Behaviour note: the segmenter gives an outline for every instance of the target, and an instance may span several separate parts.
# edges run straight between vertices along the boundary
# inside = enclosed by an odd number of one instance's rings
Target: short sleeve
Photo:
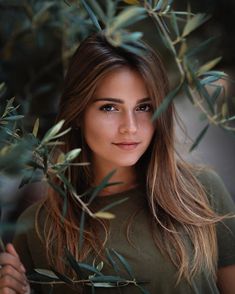
[[[218,246],[218,267],[223,267],[235,264],[235,205],[233,200],[227,190],[221,178],[213,171],[209,171],[201,178],[202,182],[205,186],[208,196],[210,202],[214,210],[220,215],[229,215],[227,218],[217,224],[216,227]]]

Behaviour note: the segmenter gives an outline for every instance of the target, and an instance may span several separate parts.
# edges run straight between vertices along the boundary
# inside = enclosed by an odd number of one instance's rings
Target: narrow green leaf
[[[130,277],[130,278],[134,280],[134,276],[132,270],[130,266],[124,257],[117,252],[116,250],[112,249],[111,251],[115,254],[126,270]]]
[[[201,80],[200,83],[203,85],[207,85],[219,80],[221,78],[217,76],[207,76],[207,77]]]
[[[79,248],[81,252],[83,244],[84,239],[83,232],[84,234],[85,220],[85,212],[86,211],[82,210],[80,219],[79,234]]]
[[[193,105],[194,103],[194,99],[192,95],[189,87],[190,87],[186,81],[183,86],[183,89],[186,94],[186,96],[190,101]]]
[[[78,264],[78,263],[70,252],[66,247],[65,250],[65,254],[68,261],[73,270],[75,271],[79,278],[80,279],[84,278],[83,277],[83,274],[79,265]],[[55,273],[57,274],[56,271]]]
[[[219,58],[216,58],[208,62],[199,68],[198,73],[197,71],[197,76],[200,76],[206,72],[207,72],[213,68],[221,61],[222,57],[217,57]]]
[[[88,14],[94,25],[98,31],[101,31],[101,28],[99,24],[98,19],[97,19],[95,14],[94,13],[88,5],[85,0],[81,0],[81,2],[86,10]]]
[[[94,14],[98,16],[99,18],[103,23],[103,24],[107,24],[107,19],[104,13],[104,12],[99,4],[100,3],[96,0],[88,0],[89,3],[91,8],[93,9]],[[110,1],[108,2],[112,2],[114,1]],[[114,12],[112,13],[115,13],[115,9]]]
[[[95,216],[99,218],[106,219],[114,219],[115,217],[115,215],[109,212],[105,212],[99,211],[95,213]]]
[[[215,110],[214,109],[213,102],[212,104],[211,98],[207,90],[200,82],[201,81],[196,78],[194,78],[194,81],[197,89],[201,96],[202,95],[204,99],[205,97],[205,101],[206,101],[209,108],[212,114],[214,114]]]
[[[113,207],[122,203],[128,200],[129,199],[127,196],[126,198],[112,202],[111,204],[107,205],[100,210],[100,212],[103,212],[108,210]]]
[[[55,274],[59,279],[67,284],[73,285],[73,281],[68,277],[66,275],[62,274],[57,271],[53,269],[52,269]]]
[[[112,266],[117,274],[119,273],[120,269],[118,265],[114,259],[113,260],[111,253],[110,255],[110,250],[107,248],[105,249],[107,257]]]
[[[59,195],[63,197],[63,200],[66,196],[66,194],[64,190],[61,190],[63,189],[59,186],[55,184],[50,180],[48,179],[47,183],[48,181],[48,183]]]
[[[6,117],[3,119],[6,121],[13,121],[18,120],[24,118],[24,115],[14,115]]]
[[[111,21],[115,14],[116,10],[116,6],[117,2],[115,1],[106,0],[107,14],[107,22],[109,23]],[[96,0],[95,2],[97,3]]]
[[[174,13],[170,14],[172,15],[171,20],[170,18],[172,25],[172,26],[177,37],[181,37],[180,36],[179,28],[176,15]]]
[[[88,203],[89,206],[91,203],[95,198],[107,185],[110,179],[111,179],[113,175],[116,171],[117,170],[114,170],[110,172],[109,171],[108,175],[107,175],[103,178],[101,182],[93,191]]]
[[[7,101],[7,105],[6,106],[3,115],[2,113],[2,118],[3,118],[8,114],[9,110],[11,110],[13,107],[14,109],[13,104],[15,98],[14,97],[12,98],[11,99]]]
[[[197,14],[191,18],[189,20],[186,24],[183,31],[182,36],[182,37],[186,37],[188,35],[193,31],[195,30],[204,23],[210,18],[210,16],[203,13],[198,13],[200,14]]]
[[[73,160],[80,154],[81,150],[80,148],[75,148],[77,149],[74,149],[70,151],[66,154],[65,153],[64,160],[67,161],[71,161]]]
[[[157,12],[162,10],[163,7],[162,7],[164,3],[164,0],[159,0],[155,8],[154,7],[154,11],[158,11]]]
[[[222,71],[217,71],[213,70],[215,71],[211,70],[213,71],[208,71],[202,74],[202,76],[214,76],[220,78],[227,78],[228,76],[229,75]]]
[[[88,271],[94,274],[97,274],[99,276],[104,276],[101,272],[96,269],[95,267],[85,263],[82,263],[78,262],[78,265],[80,268],[81,269]]]
[[[126,280],[118,276],[107,276],[109,275],[105,276],[104,275],[102,276],[94,276],[88,279],[93,282],[105,282],[110,283],[117,282],[115,283],[119,282],[123,282]]]
[[[51,140],[51,137],[52,139],[55,135],[59,134],[58,133],[61,129],[65,121],[63,120],[62,120],[59,122],[54,126],[47,131],[43,139],[42,140],[41,144],[42,144]]]
[[[219,38],[214,36],[212,37],[207,40],[200,43],[199,44],[198,46],[194,46],[194,47],[188,49],[186,53],[187,58],[188,57],[191,57],[202,52],[203,51],[204,51],[210,47],[214,41],[218,39]]]
[[[152,121],[156,120],[159,117],[161,113],[165,111],[169,105],[173,100],[176,96],[180,90],[183,84],[181,83],[172,91],[165,97],[159,107],[157,108],[152,117]]]
[[[199,134],[194,142],[191,147],[189,151],[192,152],[198,145],[205,135],[210,125],[208,123],[202,130]]]
[[[140,289],[141,293],[146,294],[150,294],[150,292],[149,292],[143,287],[138,284],[135,285]]]
[[[102,260],[96,267],[96,268],[99,272],[103,269],[104,263]]]
[[[36,268],[33,270],[40,274],[53,279],[57,280],[59,279],[58,277],[53,271],[45,269],[37,268]]]
[[[124,28],[143,19],[147,16],[145,9],[146,8],[140,7],[129,7],[121,12],[118,16],[116,16],[109,28],[110,31],[113,32],[116,30],[123,28]]]
[[[32,132],[35,138],[36,136],[37,138],[39,127],[39,118],[37,118],[34,124],[33,131]]]

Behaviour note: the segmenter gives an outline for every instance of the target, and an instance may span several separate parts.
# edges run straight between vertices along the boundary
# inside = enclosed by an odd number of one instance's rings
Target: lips
[[[121,149],[126,150],[133,150],[141,143],[137,142],[122,142],[118,143],[113,143],[114,145]]]

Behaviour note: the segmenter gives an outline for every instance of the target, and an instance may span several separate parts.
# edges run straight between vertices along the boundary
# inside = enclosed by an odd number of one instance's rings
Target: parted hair
[[[149,217],[152,222],[151,229],[155,243],[162,253],[174,263],[178,270],[178,282],[184,277],[190,281],[192,277],[204,269],[211,275],[215,275],[217,260],[217,245],[215,224],[222,219],[211,208],[204,189],[198,180],[196,168],[180,159],[175,153],[174,124],[175,111],[172,102],[168,107],[154,122],[155,131],[149,147],[136,164],[136,169],[144,190],[148,201]],[[169,82],[164,66],[158,54],[153,49],[143,42],[144,49],[143,54],[139,55],[111,45],[105,37],[104,32],[100,32],[92,35],[82,42],[71,59],[65,79],[57,120],[65,119],[64,128],[71,127],[71,131],[63,137],[64,145],[61,147],[64,153],[79,146],[82,150],[81,156],[77,157],[77,162],[90,162],[90,151],[84,139],[82,126],[84,112],[91,101],[96,87],[105,75],[114,70],[121,67],[128,67],[138,72],[144,80],[150,96],[154,109],[158,108],[169,91]],[[80,229],[79,225],[82,208],[72,195],[67,195],[68,203],[66,215],[62,222],[61,215],[63,200],[56,191],[50,189],[38,212],[38,220],[41,209],[47,210],[43,233],[37,220],[36,224],[46,246],[47,257],[51,265],[60,272],[64,273],[69,272],[63,259],[57,256],[64,256],[65,245],[78,261],[84,260],[91,251],[100,255],[105,246],[106,238],[100,240],[98,232],[103,229],[107,238],[108,225],[103,221],[87,217],[84,233],[84,244],[82,250],[78,248]],[[67,175],[79,194],[83,193],[91,187],[93,176],[92,165],[70,167]],[[146,172],[138,172],[142,169]]]

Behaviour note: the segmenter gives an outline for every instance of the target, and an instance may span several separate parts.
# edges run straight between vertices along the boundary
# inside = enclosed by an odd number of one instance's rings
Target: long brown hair
[[[189,280],[203,269],[215,276],[217,257],[217,244],[215,228],[215,223],[221,219],[211,209],[205,192],[198,180],[193,167],[176,158],[174,146],[174,107],[171,103],[166,111],[154,122],[155,132],[151,143],[148,149],[137,164],[136,168],[145,168],[147,177],[141,180],[145,188],[149,207],[149,216],[152,220],[153,225],[152,229],[155,242],[161,251],[170,258],[178,270],[179,281],[183,276]],[[141,56],[110,45],[102,32],[93,35],[83,41],[75,53],[70,63],[64,83],[64,87],[57,120],[65,119],[65,128],[72,127],[71,131],[62,138],[65,143],[62,151],[67,152],[73,148],[82,147],[82,153],[77,162],[89,162],[89,149],[83,137],[82,130],[82,124],[84,111],[91,100],[98,83],[107,73],[119,67],[126,66],[138,71],[144,79],[155,109],[159,106],[169,91],[168,79],[163,65],[157,53],[145,44],[145,50]],[[102,226],[106,231],[107,227],[104,222],[87,219],[84,235],[84,245],[81,251],[77,246],[79,237],[79,221],[81,213],[81,208],[69,194],[66,218],[61,222],[62,199],[51,189],[42,206],[48,210],[44,231],[47,254],[50,263],[61,272],[66,272],[66,267],[62,260],[56,257],[64,255],[64,246],[66,246],[78,260],[83,260],[92,249],[98,254],[104,249],[105,240],[100,240],[97,236],[97,226]],[[80,195],[90,187],[93,176],[91,166],[82,166],[80,167],[71,167],[68,176]]]

